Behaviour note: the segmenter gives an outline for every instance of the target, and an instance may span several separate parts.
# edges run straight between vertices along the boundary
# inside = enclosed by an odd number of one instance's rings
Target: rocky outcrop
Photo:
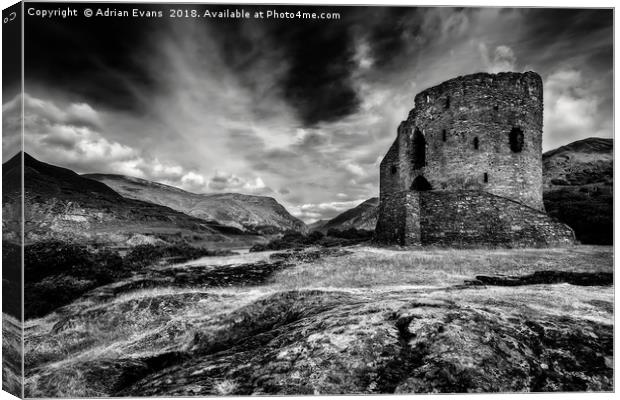
[[[467,282],[471,284],[498,285],[499,286],[519,286],[524,285],[547,284],[569,283],[573,285],[588,286],[608,286],[613,285],[613,273],[605,272],[578,272],[552,271],[538,271],[530,275],[518,276],[488,276],[482,275],[476,276],[476,280]]]
[[[99,360],[72,366],[86,372],[82,376],[85,391],[102,386],[100,394],[139,396],[254,395],[436,393],[611,390],[613,375],[612,360],[613,330],[611,325],[562,315],[542,314],[535,316],[502,307],[457,304],[445,297],[396,294],[373,299],[341,292],[291,291],[267,296],[214,321],[203,328],[194,327],[195,334],[183,346],[155,356],[135,359]],[[51,384],[68,370],[61,368],[39,377],[39,385]],[[101,373],[107,370],[107,379],[101,380]]]
[[[224,256],[211,266],[193,263],[153,267],[139,279],[130,279],[92,291],[79,301],[66,306],[43,319],[30,321],[26,336],[26,393],[27,397],[268,395],[587,391],[613,391],[613,293],[610,268],[611,253],[599,249],[582,250],[607,261],[595,267],[575,249],[575,265],[587,265],[587,271],[545,270],[537,263],[522,267],[531,274],[502,276],[472,274],[463,284],[427,287],[386,287],[278,289],[274,273],[293,278],[296,265],[311,263],[339,265],[356,251],[352,248],[345,252],[335,249],[319,254],[314,250],[276,254],[261,261],[258,255],[246,255],[242,264],[228,265]],[[385,260],[388,264],[402,258],[402,251],[393,257]],[[456,272],[442,271],[438,275]]]

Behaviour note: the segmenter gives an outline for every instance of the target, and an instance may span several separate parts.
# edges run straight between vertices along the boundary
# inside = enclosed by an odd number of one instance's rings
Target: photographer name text
[[[337,12],[331,12],[300,10],[264,9],[219,9],[175,8],[164,10],[143,9],[139,8],[126,9],[104,8],[78,8],[69,6],[64,8],[45,8],[31,7],[27,9],[27,16],[49,19],[85,17],[90,18],[184,18],[207,19],[293,19],[316,20],[340,20],[341,14]]]

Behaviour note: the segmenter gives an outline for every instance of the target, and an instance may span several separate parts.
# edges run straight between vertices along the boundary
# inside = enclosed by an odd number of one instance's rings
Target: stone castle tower
[[[542,150],[543,90],[540,76],[532,72],[525,73],[475,74],[453,79],[419,93],[414,100],[415,106],[398,128],[397,137],[380,165],[380,207],[376,233],[378,241],[404,245],[427,244],[460,245],[486,244],[509,245],[552,245],[572,242],[575,238],[571,229],[547,216],[544,211],[542,195]]]

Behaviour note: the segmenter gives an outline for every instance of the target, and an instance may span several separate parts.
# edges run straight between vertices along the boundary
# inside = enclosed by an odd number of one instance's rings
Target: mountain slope
[[[304,233],[308,230],[303,222],[289,214],[287,210],[273,198],[261,196],[255,196],[232,193],[216,194],[195,194],[170,186],[137,178],[118,175],[96,174],[89,174],[84,176],[106,184],[125,197],[150,202],[168,207],[200,219],[216,221],[224,225],[231,226],[247,232],[263,234],[272,234],[292,230]]]
[[[608,185],[613,184],[613,139],[593,138],[583,139],[547,152],[543,154],[544,185],[548,188],[556,186],[578,186],[591,184]]]
[[[343,231],[352,228],[360,230],[365,230],[374,231],[376,225],[379,202],[379,198],[375,197],[365,201],[359,205],[340,214],[322,225],[319,230],[326,233],[329,229],[332,229]]]
[[[590,138],[574,142],[543,154],[544,205],[548,214],[557,218],[571,227],[575,232],[577,239],[583,243],[592,244],[613,244],[613,139]]]
[[[70,170],[39,161],[24,153],[24,194],[25,234],[27,242],[54,239],[88,241],[118,245],[125,245],[158,237],[164,240],[178,240],[185,236],[190,236],[196,239],[218,242],[227,241],[226,233],[238,233],[230,228],[202,220],[162,206],[132,199],[125,198],[101,182],[85,178]],[[16,215],[14,199],[19,198],[21,158],[21,152],[3,165],[3,178],[10,189],[3,193],[3,214],[8,215]]]
[[[313,231],[320,231],[321,229],[329,220],[318,220],[314,222],[307,225],[308,226],[308,230],[312,232]]]

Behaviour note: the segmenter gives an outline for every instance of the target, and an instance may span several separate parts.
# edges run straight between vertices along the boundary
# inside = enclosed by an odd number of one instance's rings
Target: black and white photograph
[[[289,4],[102,2],[2,2],[2,389],[20,398],[392,395],[582,392],[614,393],[614,5],[553,6],[370,4]]]

